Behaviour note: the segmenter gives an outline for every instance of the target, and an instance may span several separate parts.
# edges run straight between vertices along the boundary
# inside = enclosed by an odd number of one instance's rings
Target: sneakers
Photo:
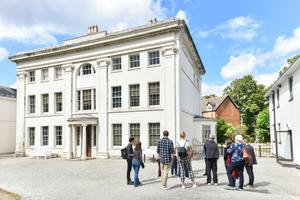
[[[161,186],[160,189],[164,190],[168,190],[170,188],[168,187]]]
[[[208,183],[206,184],[210,186],[211,184],[212,183]]]
[[[182,185],[182,189],[186,189],[185,185]]]
[[[229,190],[235,190],[235,187],[228,186],[224,189]]]
[[[193,183],[192,188],[196,188],[198,186],[197,183]]]
[[[215,186],[218,186],[218,183],[214,183]]]
[[[237,191],[242,191],[244,190],[240,188],[236,188]]]
[[[127,185],[133,185],[134,183],[134,182],[130,180],[130,181],[127,182]]]

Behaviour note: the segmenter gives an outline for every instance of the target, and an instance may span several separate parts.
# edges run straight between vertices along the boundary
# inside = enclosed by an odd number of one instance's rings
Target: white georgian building
[[[15,152],[16,136],[16,95],[17,93],[15,89],[10,88],[2,86],[0,86],[0,154],[4,154],[13,153]]]
[[[201,123],[207,123],[195,118],[201,115],[200,101],[201,97],[201,76],[206,72],[186,24],[183,20],[171,20],[161,21],[151,20],[151,24],[113,33],[99,32],[97,26],[90,27],[87,35],[64,41],[61,45],[19,54],[9,57],[17,66],[18,99],[17,106],[17,128],[16,151],[17,155],[29,154],[29,149],[47,147],[54,154],[69,158],[80,157],[84,159],[88,157],[100,157],[105,158],[116,155],[120,155],[120,149],[127,145],[130,135],[141,141],[143,149],[154,149],[164,130],[169,130],[170,137],[173,141],[178,139],[180,130],[185,131],[190,140],[194,139],[201,140],[202,134]],[[215,122],[211,122],[212,126],[209,126],[209,131],[215,132]]]
[[[266,94],[269,98],[270,124],[270,132],[272,148],[272,153],[278,156],[278,160],[289,160],[298,165],[300,165],[300,122],[299,124],[300,114],[299,110],[300,106],[300,59],[299,59],[289,67],[285,72],[271,87]]]

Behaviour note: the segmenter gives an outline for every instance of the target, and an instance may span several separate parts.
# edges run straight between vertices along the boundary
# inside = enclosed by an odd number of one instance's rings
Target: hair
[[[130,137],[129,140],[129,142],[133,142],[134,141],[134,137]]]
[[[185,132],[181,131],[180,134],[180,138],[185,139],[186,135]]]
[[[225,142],[226,147],[227,145],[231,145],[232,144],[232,140],[230,139],[226,139]]]
[[[215,138],[215,134],[211,133],[209,136],[209,138],[214,140]]]
[[[169,136],[169,132],[166,130],[163,131],[163,136],[168,137]]]
[[[235,142],[238,143],[242,143],[243,142],[243,138],[242,135],[236,135],[235,138]]]
[[[141,150],[141,144],[142,144],[139,140],[135,145],[134,151],[135,150],[136,151]]]

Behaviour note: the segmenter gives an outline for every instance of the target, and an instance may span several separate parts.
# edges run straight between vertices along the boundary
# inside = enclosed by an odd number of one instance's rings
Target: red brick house
[[[202,107],[202,113],[203,117],[219,119],[224,119],[227,123],[231,123],[234,127],[240,125],[240,109],[229,96],[222,96],[220,97],[214,97],[207,99],[202,99],[202,104],[201,109]]]

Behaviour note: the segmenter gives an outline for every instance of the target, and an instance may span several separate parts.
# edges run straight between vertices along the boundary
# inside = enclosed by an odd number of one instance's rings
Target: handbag
[[[141,166],[144,170],[145,166],[145,165],[143,161],[140,161]]]
[[[251,158],[250,154],[249,149],[248,149],[245,147],[244,146],[243,153],[243,160],[247,163],[249,163]]]

